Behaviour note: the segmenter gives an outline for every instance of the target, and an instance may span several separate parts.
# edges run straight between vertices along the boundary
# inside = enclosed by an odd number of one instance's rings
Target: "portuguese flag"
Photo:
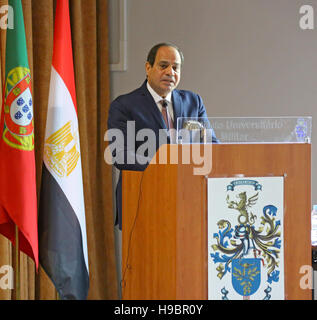
[[[14,16],[14,29],[7,29],[6,46],[5,81],[3,89],[3,102],[1,111],[0,134],[0,233],[9,239],[15,244],[15,225],[19,229],[19,249],[32,258],[38,268],[38,248],[37,215],[36,178],[34,150],[33,106],[30,71],[28,61],[23,13],[21,0],[9,0],[8,4],[13,8]]]

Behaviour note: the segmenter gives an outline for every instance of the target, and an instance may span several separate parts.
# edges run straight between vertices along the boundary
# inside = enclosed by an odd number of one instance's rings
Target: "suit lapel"
[[[182,111],[182,98],[180,92],[176,90],[175,89],[172,93],[172,97],[174,113],[174,119],[173,124],[174,122],[174,128],[177,129],[177,118],[181,117],[183,116]]]

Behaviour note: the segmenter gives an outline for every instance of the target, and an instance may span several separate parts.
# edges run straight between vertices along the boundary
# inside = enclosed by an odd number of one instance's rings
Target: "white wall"
[[[313,116],[314,121],[317,117],[317,0],[290,0],[140,0],[127,0],[128,6],[128,68],[126,72],[111,72],[111,98],[139,87],[145,78],[144,65],[148,51],[154,44],[167,41],[175,43],[183,50],[185,62],[182,72],[182,78],[179,88],[187,89],[197,92],[202,96],[209,116],[227,117],[242,116]],[[314,30],[301,30],[299,26],[300,13],[299,8],[305,4],[311,4],[315,10],[316,25]],[[317,149],[314,144],[317,139],[317,127],[313,124],[313,142],[312,181],[316,175],[314,161],[317,157]],[[317,183],[313,182],[312,202],[317,204]]]

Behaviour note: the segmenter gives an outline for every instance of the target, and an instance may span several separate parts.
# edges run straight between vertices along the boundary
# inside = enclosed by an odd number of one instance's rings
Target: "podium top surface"
[[[225,144],[230,143],[238,144],[249,143],[311,143],[312,125],[312,117],[300,117],[220,117],[198,118],[178,118],[177,123],[177,144],[198,143],[212,143],[212,137],[216,137],[219,143]]]

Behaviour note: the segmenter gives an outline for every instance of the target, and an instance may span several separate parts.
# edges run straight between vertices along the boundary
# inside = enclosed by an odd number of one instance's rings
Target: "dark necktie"
[[[173,122],[168,111],[168,105],[167,101],[163,99],[163,100],[160,101],[162,106],[162,113],[166,126],[168,130],[174,128],[173,123]]]
[[[176,140],[175,134],[174,130],[169,131],[171,130],[169,129],[174,129],[173,121],[172,120],[168,111],[168,105],[167,101],[163,99],[162,101],[161,99],[162,109],[162,114],[167,128],[169,132],[170,138],[170,143],[174,144]]]

